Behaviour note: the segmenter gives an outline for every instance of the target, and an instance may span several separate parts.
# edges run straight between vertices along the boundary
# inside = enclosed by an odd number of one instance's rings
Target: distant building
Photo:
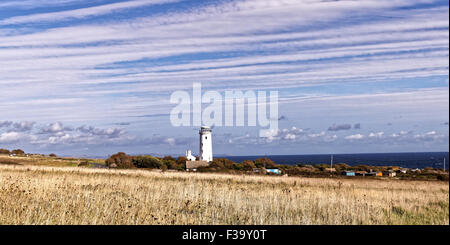
[[[366,171],[357,171],[355,172],[356,176],[365,176],[369,173]]]
[[[191,150],[187,150],[186,153],[186,157],[188,161],[195,161],[196,159],[196,157],[192,155],[192,154]]]
[[[401,169],[397,172],[401,173],[406,174],[408,170],[406,169]]]
[[[213,159],[212,150],[212,136],[210,127],[202,126],[199,132],[200,136],[200,145],[199,143],[200,153],[199,160],[197,161],[195,156],[193,156],[191,150],[187,150],[186,153],[186,159],[187,157],[186,166],[186,170],[189,171],[197,171],[197,168],[209,166],[209,161],[210,163]]]
[[[273,173],[279,175],[280,174],[280,170],[278,169],[266,169],[266,172],[269,173]]]
[[[342,175],[347,176],[355,176],[355,172],[351,171],[344,171],[343,170]]]
[[[210,162],[213,160],[212,147],[212,137],[211,130],[210,128],[206,126],[202,126],[199,132],[200,136],[200,160],[203,161]]]
[[[396,172],[392,170],[390,171],[384,172],[383,175],[386,176],[391,177],[395,177],[396,176]]]
[[[197,171],[197,168],[202,167],[210,166],[209,165],[209,163],[205,161],[201,161],[202,160],[198,161],[186,161],[186,170],[189,171]]]
[[[262,169],[260,168],[253,168],[253,172],[256,173],[261,173],[262,171]]]

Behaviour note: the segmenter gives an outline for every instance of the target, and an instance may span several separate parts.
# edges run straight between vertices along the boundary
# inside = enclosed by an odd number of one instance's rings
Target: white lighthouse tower
[[[204,126],[202,126],[199,132],[200,136],[200,160],[207,161],[205,162],[210,162],[213,160],[212,147],[212,136],[210,127]]]

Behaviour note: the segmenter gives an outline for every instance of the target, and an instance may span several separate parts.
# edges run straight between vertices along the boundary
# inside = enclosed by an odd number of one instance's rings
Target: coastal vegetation
[[[370,176],[362,173],[384,173],[395,172],[395,179],[408,180],[434,180],[449,181],[449,172],[442,169],[427,167],[423,169],[408,169],[397,166],[377,166],[361,165],[351,166],[344,163],[335,163],[331,169],[329,164],[305,164],[289,165],[276,163],[269,158],[263,157],[253,160],[245,160],[241,162],[235,162],[226,158],[214,158],[212,162],[208,166],[196,168],[196,172],[211,173],[244,174],[248,175],[275,174],[266,172],[266,169],[279,169],[282,175],[293,176],[347,178],[341,174],[346,171],[351,171],[357,173],[350,178],[381,178],[377,176]],[[0,164],[13,164],[63,166],[73,166],[103,168],[130,169],[143,169],[165,171],[186,171],[186,157],[182,156],[175,158],[171,156],[160,157],[148,155],[131,156],[123,152],[116,153],[105,159],[72,158],[68,157],[57,157],[54,153],[47,156],[40,154],[26,154],[20,149],[12,151],[0,149]],[[10,158],[8,154],[21,153]]]
[[[312,165],[306,164],[288,165],[275,163],[270,159],[265,157],[259,158],[253,161],[247,160],[237,163],[225,158],[214,158],[209,166],[199,167],[196,171],[200,172],[221,173],[254,175],[257,174],[271,174],[264,171],[267,169],[279,169],[283,175],[293,176],[316,177],[344,177],[340,174],[345,171],[353,171],[367,178],[364,173],[385,173],[394,172],[397,179],[440,180],[449,181],[449,176],[448,171],[429,167],[419,170],[409,170],[396,166],[372,166],[364,165],[350,166],[344,163],[340,163],[334,164],[332,169],[329,164],[320,164]],[[150,169],[186,171],[185,166],[186,158],[182,157],[174,158],[170,156],[166,156],[162,158],[146,155],[134,156],[130,156],[122,152],[113,155],[106,160],[106,166],[113,168],[146,168]]]

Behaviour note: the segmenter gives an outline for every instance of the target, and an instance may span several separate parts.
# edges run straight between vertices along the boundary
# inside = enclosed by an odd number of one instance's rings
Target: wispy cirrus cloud
[[[206,2],[174,1],[122,1],[104,4],[88,4],[77,1],[43,1],[53,8],[43,9],[35,0],[14,5],[11,1],[1,2],[0,6],[12,9],[28,8],[28,11],[10,11],[0,21],[0,83],[3,91],[0,101],[0,112],[5,121],[43,121],[56,128],[55,122],[85,124],[117,124],[123,122],[123,117],[137,118],[137,123],[133,123],[133,129],[150,137],[159,127],[173,139],[166,142],[177,145],[172,129],[156,122],[165,118],[138,117],[144,115],[165,115],[170,111],[169,94],[176,90],[187,89],[192,82],[202,82],[204,88],[222,91],[226,89],[275,89],[281,91],[280,108],[292,108],[298,114],[305,112],[304,119],[312,118],[324,129],[336,122],[364,122],[364,128],[353,126],[367,141],[373,127],[367,123],[384,117],[387,110],[407,111],[410,118],[394,124],[411,123],[426,114],[425,120],[448,121],[448,114],[440,113],[448,102],[448,4],[441,1],[273,1],[255,0]],[[293,141],[305,137],[292,132],[280,133],[273,137]],[[292,113],[282,113],[288,120],[280,120],[280,124],[293,124],[303,119]],[[341,115],[352,116],[351,121],[347,118],[326,119],[322,117],[323,112],[335,117]],[[330,131],[340,140],[349,135],[339,135],[347,130]],[[318,128],[309,139],[324,137]],[[148,127],[150,132],[144,132],[139,127]],[[330,142],[335,138],[327,130]],[[96,135],[95,130],[91,130],[90,135]],[[118,131],[109,134],[121,135]]]
[[[85,0],[24,0],[20,1],[14,0],[5,0],[0,3],[0,7],[7,9],[31,9],[43,7],[58,6],[62,6],[80,2]]]
[[[176,2],[182,0],[132,0],[134,1],[129,1],[113,3],[78,9],[54,12],[34,14],[21,16],[17,16],[5,19],[0,21],[0,25],[5,25],[26,23],[43,22],[47,22],[62,21],[70,19],[77,19],[109,14],[118,11],[145,6],[162,4]],[[5,7],[9,5],[4,4]]]

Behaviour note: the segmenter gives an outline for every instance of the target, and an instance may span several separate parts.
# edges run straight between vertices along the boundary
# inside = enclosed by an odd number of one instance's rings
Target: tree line
[[[8,155],[12,154],[17,155],[25,155],[25,152],[24,151],[20,149],[16,149],[11,151],[7,149],[0,149],[0,154]]]
[[[253,160],[245,160],[239,163],[226,158],[214,158],[212,162],[207,166],[200,167],[196,168],[198,172],[213,172],[232,173],[272,174],[266,173],[266,169],[271,169],[275,168],[280,170],[282,174],[286,174],[292,176],[327,177],[331,175],[339,176],[344,171],[360,171],[373,172],[371,171],[381,172],[400,169],[400,167],[392,166],[372,166],[366,165],[350,166],[344,163],[333,164],[332,170],[329,164],[317,164],[313,165],[307,164],[288,165],[284,164],[277,164],[269,158],[264,157]],[[187,158],[183,156],[176,158],[171,156],[159,157],[149,155],[131,156],[123,152],[120,152],[113,155],[106,160],[106,165],[111,168],[144,168],[153,169],[185,171]],[[448,174],[437,169],[426,168],[420,173],[415,173],[409,172],[406,174],[399,174],[398,177],[408,179],[431,179],[448,180]]]
[[[109,157],[106,161],[106,165],[111,168],[146,168],[166,170],[170,169],[182,171],[185,169],[187,158],[183,156],[176,158],[171,156],[159,157],[148,155],[130,156],[123,152],[119,152]],[[206,167],[199,167],[197,171],[206,172],[219,172],[242,171],[252,171],[256,168],[277,168],[276,164],[271,160],[267,158],[260,158],[253,161],[246,160],[241,163],[237,163],[231,160],[224,158],[214,158],[212,162]]]

